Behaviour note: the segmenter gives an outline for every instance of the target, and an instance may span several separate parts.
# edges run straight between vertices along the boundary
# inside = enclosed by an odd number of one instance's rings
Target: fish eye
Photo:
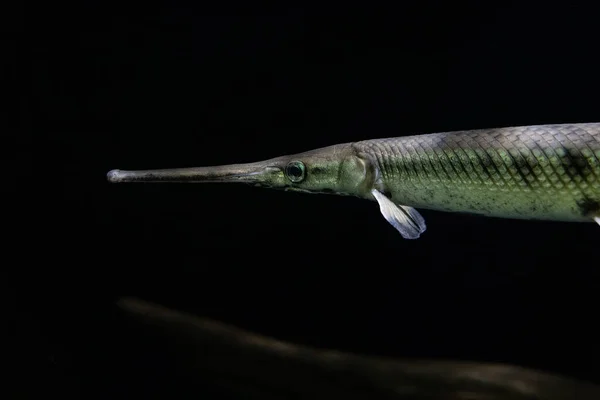
[[[295,183],[301,182],[305,177],[305,164],[300,161],[292,161],[288,163],[285,169],[285,174],[289,180]]]

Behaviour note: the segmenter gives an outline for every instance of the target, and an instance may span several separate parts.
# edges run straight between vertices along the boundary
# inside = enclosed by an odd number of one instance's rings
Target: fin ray
[[[376,189],[372,189],[372,193],[380,207],[380,210],[385,219],[406,239],[417,239],[426,229],[425,220],[416,209],[408,206],[397,205]]]

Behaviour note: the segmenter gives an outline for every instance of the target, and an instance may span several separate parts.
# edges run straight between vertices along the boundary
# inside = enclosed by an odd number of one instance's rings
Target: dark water
[[[376,204],[351,198],[287,193],[243,186],[189,185],[107,185],[107,170],[182,167],[253,161],[342,142],[381,137],[500,126],[599,121],[596,10],[570,7],[503,5],[495,8],[415,3],[386,11],[365,6],[309,7],[190,6],[176,1],[163,6],[114,6],[99,2],[71,7],[55,5],[6,13],[9,36],[6,74],[11,105],[8,119],[21,126],[14,144],[7,145],[7,250],[17,250],[4,264],[9,272],[17,319],[9,325],[17,335],[14,389],[27,399],[40,389],[69,398],[143,397],[182,398],[214,395],[210,383],[180,359],[185,350],[153,343],[153,333],[139,328],[114,305],[121,296],[133,296],[298,344],[387,357],[490,362],[521,366],[600,384],[598,243],[600,234],[598,225],[501,220],[423,211],[429,230],[417,241],[405,241],[380,215]]]

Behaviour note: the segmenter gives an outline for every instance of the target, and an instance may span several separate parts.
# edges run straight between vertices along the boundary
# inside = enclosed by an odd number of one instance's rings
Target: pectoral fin
[[[593,217],[594,221],[597,222],[600,226],[600,216],[595,216],[597,217]]]
[[[418,211],[411,207],[407,206],[400,206],[395,204],[383,194],[377,190],[373,189],[372,194],[380,206],[380,210],[385,219],[395,228],[396,228],[405,239],[417,239],[426,229],[425,219],[420,215]]]

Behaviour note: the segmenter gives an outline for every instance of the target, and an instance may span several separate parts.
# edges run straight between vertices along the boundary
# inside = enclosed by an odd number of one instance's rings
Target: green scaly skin
[[[374,186],[398,204],[443,211],[476,213],[496,217],[569,221],[591,221],[592,217],[600,215],[600,123],[545,125],[462,131],[362,141],[352,145],[357,153],[375,165],[379,173]]]

